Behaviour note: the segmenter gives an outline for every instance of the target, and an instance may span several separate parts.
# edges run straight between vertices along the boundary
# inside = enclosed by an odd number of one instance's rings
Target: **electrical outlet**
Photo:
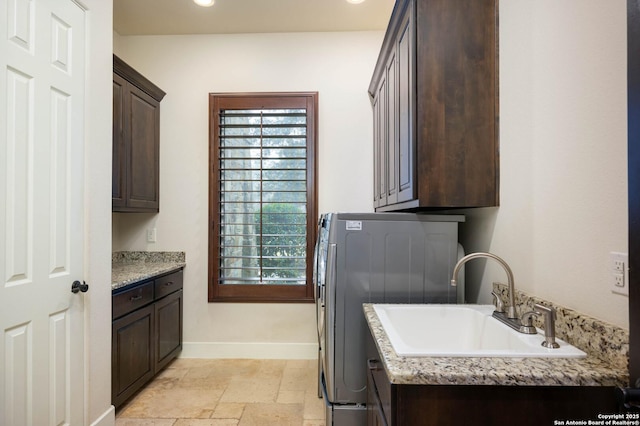
[[[614,259],[613,260],[613,269],[615,272],[624,273],[624,261],[616,258]]]
[[[610,290],[614,293],[628,296],[629,292],[628,285],[629,281],[628,270],[628,253],[612,252],[610,254],[610,265],[608,274],[610,278]]]
[[[147,229],[147,242],[150,243],[154,243],[157,241],[157,237],[156,228],[151,228]]]
[[[623,288],[625,285],[624,274],[613,273],[613,283],[615,287],[619,288]]]

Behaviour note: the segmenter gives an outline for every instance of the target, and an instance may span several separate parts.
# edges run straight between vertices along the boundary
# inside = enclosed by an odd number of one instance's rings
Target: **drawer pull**
[[[377,371],[380,369],[378,365],[379,361],[375,359],[368,359],[367,361],[369,370],[373,371]]]
[[[172,281],[170,281],[164,284],[166,286],[170,286],[174,284],[174,282]]]
[[[143,296],[142,295],[138,295],[136,296],[132,296],[129,300],[132,302],[137,301],[143,298]]]

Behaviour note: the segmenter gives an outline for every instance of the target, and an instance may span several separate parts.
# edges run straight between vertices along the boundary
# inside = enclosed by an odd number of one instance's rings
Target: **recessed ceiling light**
[[[213,6],[215,2],[215,0],[193,0],[194,2],[195,3],[200,6],[207,7]]]
[[[354,4],[359,4],[365,1],[366,0],[347,0],[347,2]]]

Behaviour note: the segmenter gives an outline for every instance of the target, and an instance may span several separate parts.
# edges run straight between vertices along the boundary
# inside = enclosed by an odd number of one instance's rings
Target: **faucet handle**
[[[537,317],[539,314],[534,311],[528,311],[522,315],[521,320],[520,332],[527,334],[537,334],[537,330],[533,324],[533,317]]]
[[[496,308],[495,311],[496,312],[500,313],[504,313],[504,304],[502,300],[499,296],[495,291],[492,291],[491,294],[493,296],[494,300],[494,304]]]
[[[526,326],[533,326],[533,317],[535,317],[539,316],[539,313],[534,311],[529,311],[525,313],[524,313],[521,318],[521,323]]]

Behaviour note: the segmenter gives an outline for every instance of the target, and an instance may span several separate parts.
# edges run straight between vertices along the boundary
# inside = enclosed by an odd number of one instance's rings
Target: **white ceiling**
[[[189,34],[245,33],[294,32],[355,31],[382,30],[386,28],[395,0],[366,0],[360,4],[352,4],[344,0],[217,0],[212,7],[201,7],[194,4],[192,0],[114,0],[114,30],[121,35],[166,35]]]

